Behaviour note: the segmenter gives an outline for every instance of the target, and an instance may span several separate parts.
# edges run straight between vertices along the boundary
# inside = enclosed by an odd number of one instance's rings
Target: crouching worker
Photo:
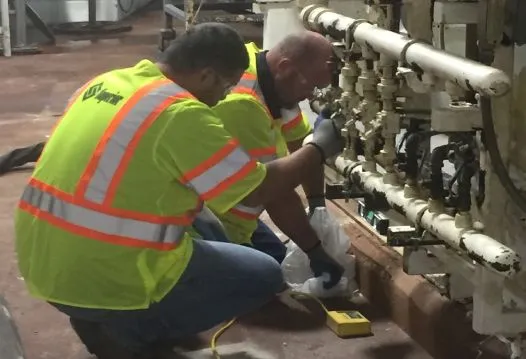
[[[144,59],[132,67],[113,70],[95,77],[79,90],[53,131],[22,194],[15,216],[16,249],[20,271],[31,294],[48,302],[69,317],[73,327],[90,352],[100,359],[155,358],[155,349],[160,342],[191,336],[229,319],[252,311],[273,298],[284,286],[279,264],[269,256],[253,249],[234,244],[192,239],[186,231],[204,203],[216,213],[223,214],[239,203],[249,207],[264,206],[272,199],[288,193],[328,157],[339,153],[344,146],[337,127],[329,120],[319,125],[312,141],[289,156],[264,164],[251,158],[225,129],[211,108],[237,84],[250,62],[240,35],[226,24],[205,23],[194,27],[176,39],[157,64]],[[343,269],[326,253],[317,241],[302,243],[316,275],[327,273],[337,282]],[[100,101],[92,95],[101,89],[115,96],[113,101]]]
[[[314,32],[307,31],[287,36],[268,51],[262,51],[253,42],[246,45],[250,61],[240,81],[228,96],[213,109],[221,119],[227,131],[237,138],[244,149],[254,158],[260,162],[267,163],[277,158],[282,158],[299,149],[304,139],[312,130],[307,118],[303,116],[298,103],[311,96],[315,87],[323,88],[330,84],[331,76],[330,61],[333,53],[331,43],[321,35]],[[292,189],[280,195],[273,195],[264,206],[248,207],[241,203],[235,206],[225,213],[217,215],[225,227],[227,237],[231,242],[251,246],[270,255],[280,263],[284,258],[286,253],[286,247],[274,233],[259,218],[263,210],[267,210],[270,217],[280,230],[302,248],[305,241],[317,241],[316,235],[310,224],[298,194]],[[322,163],[304,178],[302,184],[308,199],[310,209],[325,206],[323,167]],[[198,218],[193,225],[201,234],[213,229],[208,222]]]

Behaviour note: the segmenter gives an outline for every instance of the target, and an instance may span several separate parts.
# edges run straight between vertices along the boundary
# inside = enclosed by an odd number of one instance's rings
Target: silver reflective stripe
[[[169,98],[187,92],[182,88],[174,83],[169,83],[154,89],[149,93],[142,97],[129,111],[107,143],[101,156],[95,172],[91,178],[86,189],[85,198],[101,205],[106,197],[111,181],[115,174],[129,145],[135,134],[141,125],[156,108]]]
[[[251,158],[240,147],[236,146],[235,149],[220,161],[196,177],[189,180],[188,185],[195,189],[199,194],[203,195],[217,187],[220,183],[234,175],[242,169],[246,165],[251,162]]]
[[[70,224],[111,236],[117,236],[154,243],[177,244],[183,237],[186,230],[183,226],[159,224],[124,218],[102,213],[67,202],[30,185],[25,188],[21,200],[38,209]]]
[[[281,111],[281,119],[283,124],[285,125],[291,122],[298,117],[301,113],[299,106],[296,108],[292,109],[288,109],[282,108]]]
[[[263,212],[264,208],[263,206],[254,207],[250,207],[242,205],[243,204],[239,204],[234,207],[235,210],[259,217],[259,215]]]
[[[238,83],[236,87],[244,87],[252,89],[255,92],[258,99],[264,106],[266,106],[266,102],[265,102],[263,94],[260,88],[259,83],[255,80],[242,78]],[[234,90],[233,90],[235,93],[235,87]]]

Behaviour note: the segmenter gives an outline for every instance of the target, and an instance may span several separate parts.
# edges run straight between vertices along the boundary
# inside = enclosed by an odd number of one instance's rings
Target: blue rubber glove
[[[310,261],[310,266],[315,276],[316,277],[320,277],[325,273],[329,274],[329,280],[323,283],[323,287],[327,290],[333,287],[338,284],[344,272],[344,268],[330,256],[326,253],[322,246],[320,241],[320,243],[306,253]]]
[[[314,123],[313,128],[315,131],[322,119],[327,118],[327,119],[331,117],[332,116],[332,112],[329,108],[328,106],[324,106],[318,115]]]

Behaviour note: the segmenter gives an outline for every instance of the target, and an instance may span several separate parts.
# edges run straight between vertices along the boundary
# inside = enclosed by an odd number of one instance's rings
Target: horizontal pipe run
[[[403,215],[415,225],[426,230],[452,247],[460,251],[476,262],[488,269],[505,277],[510,278],[521,270],[521,258],[516,252],[492,238],[473,230],[456,227],[454,218],[446,214],[429,212],[427,201],[412,197],[406,197],[403,187],[384,183],[382,174],[363,171],[361,162],[353,162],[338,155],[335,164],[336,170],[341,174],[349,178],[353,184],[357,185],[367,192],[385,197],[392,208]]]
[[[428,44],[411,39],[401,34],[380,28],[361,19],[355,19],[344,16],[329,9],[315,5],[310,5],[303,9],[300,16],[306,29],[329,35],[338,40],[345,40],[347,31],[351,31],[355,42],[360,45],[371,49],[378,53],[384,54],[394,59],[401,60],[405,66],[409,66],[417,72],[425,72],[454,83],[466,90],[473,91],[489,96],[502,96],[510,90],[511,84],[509,77],[501,70],[439,50]]]

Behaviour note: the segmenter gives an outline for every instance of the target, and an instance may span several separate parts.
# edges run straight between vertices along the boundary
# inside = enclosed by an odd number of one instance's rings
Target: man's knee
[[[275,259],[279,264],[283,261],[286,255],[287,248],[281,241],[279,237],[265,224],[261,221],[258,221],[258,228],[254,232],[251,238],[252,243],[254,248],[269,255]]]
[[[272,257],[264,253],[256,252],[258,257],[258,261],[254,261],[253,272],[250,276],[253,280],[253,284],[257,286],[269,295],[273,295],[281,291],[282,291],[284,282],[283,276],[280,264]]]

